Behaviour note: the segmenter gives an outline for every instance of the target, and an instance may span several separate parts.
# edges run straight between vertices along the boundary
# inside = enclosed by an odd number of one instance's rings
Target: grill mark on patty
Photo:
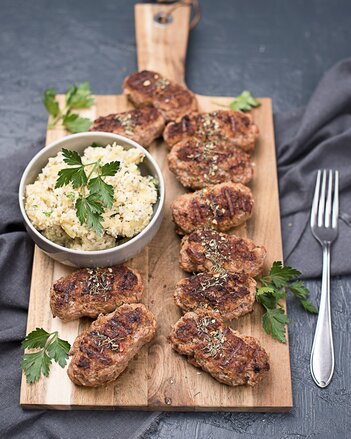
[[[192,210],[191,208],[192,219],[200,223],[202,222],[203,214],[203,206],[199,203],[197,199],[193,199],[195,200],[192,200]]]
[[[134,288],[137,283],[137,279],[136,275],[132,272],[128,270],[123,274],[123,277],[121,281],[120,288],[123,290],[131,289]]]
[[[74,282],[69,282],[67,285],[63,284],[55,284],[53,288],[54,288],[55,292],[59,294],[59,297],[57,301],[58,306],[62,306],[68,303],[71,293],[75,288],[75,286],[76,286]]]
[[[234,216],[235,212],[235,210],[232,201],[231,194],[228,189],[223,189],[223,192],[227,201],[229,209],[230,215],[232,217]]]

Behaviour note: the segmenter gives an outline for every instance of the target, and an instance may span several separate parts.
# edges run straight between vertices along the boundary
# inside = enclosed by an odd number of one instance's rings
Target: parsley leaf
[[[66,106],[61,109],[56,97],[56,91],[52,88],[47,89],[44,93],[43,98],[43,102],[45,107],[52,118],[50,119],[49,128],[55,127],[57,123],[61,121],[66,130],[72,133],[76,133],[86,131],[90,128],[91,123],[90,119],[82,117],[71,111],[75,109],[89,108],[93,105],[94,99],[88,82],[84,82],[79,85],[74,84],[67,90],[65,98]]]
[[[310,300],[304,299],[299,301],[301,302],[300,303],[304,309],[308,312],[313,314],[317,314],[318,312],[316,308],[308,301]]]
[[[55,188],[59,188],[72,182],[73,187],[76,188],[83,186],[87,184],[87,177],[83,166],[79,167],[61,169],[58,174],[58,178],[55,185]]]
[[[230,105],[225,105],[221,103],[215,102],[214,103],[219,106],[228,108],[228,107],[233,110],[245,112],[249,111],[253,108],[259,107],[262,103],[256,99],[249,90],[244,90],[239,96],[235,97],[233,101],[228,104]]]
[[[28,334],[22,342],[22,346],[26,349],[38,349],[33,352],[25,353],[21,361],[20,366],[24,372],[26,377],[27,383],[31,384],[39,380],[42,374],[47,377],[49,374],[51,362],[53,361],[57,362],[62,368],[65,367],[67,361],[70,348],[70,344],[66,341],[59,338],[57,331],[49,333],[42,328],[36,328],[35,330]]]
[[[64,158],[64,162],[68,164],[69,165],[76,166],[80,166],[82,165],[82,161],[80,156],[77,151],[73,151],[63,148],[62,150],[62,154]]]
[[[111,208],[113,203],[114,191],[113,186],[108,184],[104,182],[100,176],[93,178],[89,181],[88,187],[90,194],[99,196],[99,198],[102,204],[103,204],[109,208]]]
[[[274,338],[283,343],[287,342],[286,341],[285,330],[285,326],[288,322],[288,319],[284,311],[284,309],[280,308],[274,309],[267,309],[266,313],[263,315],[262,319],[263,327],[266,333],[270,335]]]
[[[56,99],[56,92],[53,88],[49,88],[44,92],[43,101],[44,105],[48,112],[53,118],[57,117],[60,111],[58,102]]]
[[[50,357],[51,358],[55,361],[63,368],[65,367],[68,357],[68,353],[70,349],[70,344],[66,341],[56,337],[49,346],[47,350]]]
[[[269,274],[269,277],[276,287],[279,288],[286,285],[286,283],[296,277],[300,276],[301,272],[291,267],[287,266],[282,266],[282,262],[280,261],[275,261],[273,264]]]
[[[295,295],[295,296],[300,302],[304,309],[308,312],[317,314],[317,309],[308,301],[309,291],[303,284],[301,281],[296,281],[288,285],[289,290]]]
[[[88,82],[84,82],[79,85],[73,85],[67,90],[66,95],[66,106],[71,109],[88,108],[92,106],[94,102],[94,99],[91,93],[90,86]]]
[[[316,313],[317,311],[313,305],[308,301],[309,292],[307,288],[303,285],[302,281],[295,279],[302,274],[297,270],[288,266],[283,266],[281,261],[275,261],[272,266],[268,275],[257,279],[260,285],[256,287],[256,300],[265,308],[266,312],[262,318],[263,326],[266,332],[279,341],[284,343],[286,342],[285,331],[285,326],[289,321],[279,300],[286,298],[286,291],[290,290],[300,302],[303,307],[307,312]]]
[[[254,98],[250,91],[245,90],[230,103],[229,106],[232,110],[242,111],[244,112],[249,111],[253,108],[260,106],[262,104],[255,98]]]
[[[274,308],[278,305],[279,300],[285,298],[286,294],[284,290],[276,290],[275,288],[271,287],[262,287],[257,289],[256,296],[256,300],[261,304],[267,308],[273,309]]]
[[[102,219],[102,214],[104,210],[98,199],[97,199],[95,195],[89,195],[88,197],[82,198],[78,198],[75,205],[76,209],[77,216],[81,224],[87,223],[87,226],[94,229],[98,235],[103,235],[103,228],[101,223]]]
[[[24,340],[22,341],[21,346],[25,349],[41,348],[44,347],[47,340],[50,334],[42,328],[36,328],[36,329],[26,336]]]
[[[69,132],[73,133],[77,133],[87,131],[89,130],[91,124],[91,120],[90,119],[81,117],[77,114],[73,113],[69,113],[64,116],[63,121],[63,125]]]
[[[101,175],[104,176],[114,176],[117,172],[120,166],[120,162],[118,161],[113,161],[103,165]]]
[[[64,158],[64,162],[68,164],[73,166],[77,165],[77,167],[63,169],[59,171],[58,176],[59,177],[56,182],[55,188],[59,188],[72,182],[73,187],[76,188],[83,186],[87,184],[88,179],[85,172],[84,167],[78,152],[62,148],[62,154]]]
[[[45,350],[41,350],[37,352],[24,354],[20,365],[23,370],[25,374],[27,383],[31,384],[39,380],[42,373],[46,378],[49,374],[50,365],[52,361]]]

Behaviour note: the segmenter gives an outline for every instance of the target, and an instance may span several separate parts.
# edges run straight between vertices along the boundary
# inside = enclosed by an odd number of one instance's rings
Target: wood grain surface
[[[144,302],[154,314],[158,322],[157,336],[149,345],[144,347],[116,382],[97,389],[80,388],[71,383],[65,371],[56,365],[52,366],[49,378],[43,378],[36,384],[28,385],[22,377],[20,402],[23,407],[32,408],[80,409],[103,408],[130,408],[152,410],[288,411],[292,406],[291,376],[288,345],[281,344],[265,334],[261,323],[262,309],[256,303],[254,312],[233,323],[233,327],[245,334],[258,337],[270,356],[271,370],[266,379],[254,388],[244,386],[232,388],[217,382],[207,374],[188,364],[185,358],[173,352],[167,340],[171,325],[182,315],[172,299],[175,283],[186,274],[178,266],[179,242],[171,218],[170,205],[176,196],[185,192],[168,169],[166,161],[167,147],[159,140],[149,148],[162,170],[166,186],[166,199],[165,218],[157,235],[149,246],[137,257],[130,261],[130,265],[140,270],[146,286]],[[252,159],[256,163],[254,179],[251,185],[255,200],[254,214],[247,224],[234,231],[241,236],[248,236],[268,249],[266,268],[275,260],[282,260],[282,252],[277,178],[271,100],[263,97],[260,108],[253,110],[253,117],[260,130],[260,137]],[[172,32],[153,23],[149,20],[160,7],[148,5],[136,5],[138,56],[139,68],[154,69],[177,80],[183,80],[187,32]],[[83,331],[89,323],[88,319],[65,323],[51,317],[49,305],[49,291],[52,281],[73,270],[53,261],[36,247],[34,258],[28,317],[27,333],[37,327],[43,327],[49,331],[58,330],[61,337],[72,343],[77,335]],[[81,113],[91,118],[131,108],[124,96],[96,96],[94,107]],[[228,104],[231,98],[201,96],[197,95],[200,111],[208,111],[219,108],[215,103]],[[189,10],[182,6],[175,11],[173,24],[180,20],[178,26],[189,21]],[[47,144],[66,134],[61,127],[48,131]],[[163,40],[165,45],[164,56],[154,59],[153,42],[162,45]],[[174,40],[180,39],[175,46],[182,52],[170,51],[170,34]],[[139,43],[141,39],[148,39],[148,49]]]

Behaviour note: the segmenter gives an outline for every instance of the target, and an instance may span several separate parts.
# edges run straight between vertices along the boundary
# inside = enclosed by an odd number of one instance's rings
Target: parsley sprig
[[[257,289],[256,294],[256,300],[265,308],[266,312],[262,318],[262,322],[265,332],[282,343],[286,343],[286,326],[288,319],[280,300],[285,298],[288,290],[295,295],[304,309],[308,312],[313,313],[317,313],[316,308],[308,301],[309,291],[298,278],[302,274],[297,270],[288,266],[283,266],[280,261],[275,261],[272,266],[268,276],[264,276],[257,279],[260,285]]]
[[[52,88],[47,89],[44,93],[43,100],[44,105],[51,117],[49,125],[49,128],[53,128],[61,121],[66,130],[72,133],[84,132],[88,130],[91,124],[90,119],[81,117],[76,113],[71,111],[75,109],[80,109],[89,108],[94,104],[94,99],[91,93],[89,82],[84,82],[79,85],[72,85],[67,91],[65,97],[65,106],[61,109],[56,97],[56,90]]]
[[[27,383],[31,384],[39,380],[42,374],[47,377],[49,375],[50,367],[53,360],[63,368],[66,366],[70,345],[67,341],[60,339],[57,331],[49,333],[42,328],[37,328],[27,335],[21,344],[24,349],[28,349],[31,351],[24,354],[20,365],[25,374]]]
[[[62,149],[62,153],[66,164],[73,167],[60,170],[56,182],[55,189],[70,184],[79,191],[79,196],[75,202],[75,207],[77,216],[81,224],[86,223],[87,227],[94,229],[98,235],[103,235],[102,216],[106,207],[111,208],[113,204],[114,194],[114,190],[113,186],[106,183],[103,178],[110,176],[114,176],[118,170],[120,165],[119,161],[113,161],[106,164],[102,165],[100,160],[91,163],[83,164],[81,157],[77,152],[66,149]],[[86,170],[90,171],[87,174]]]
[[[233,101],[228,105],[225,105],[215,102],[216,105],[228,108],[228,107],[233,110],[246,112],[261,105],[261,103],[254,97],[250,91],[246,90],[244,90],[239,96],[235,97]]]

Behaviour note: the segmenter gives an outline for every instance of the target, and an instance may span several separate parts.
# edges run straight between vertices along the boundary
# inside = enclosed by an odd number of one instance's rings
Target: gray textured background
[[[33,154],[43,146],[47,116],[40,101],[44,89],[50,86],[62,92],[74,81],[88,80],[96,94],[119,94],[121,82],[125,74],[136,69],[133,9],[134,0],[61,0],[57,2],[46,0],[0,0],[0,154],[2,158],[11,151],[32,148]],[[202,7],[202,19],[198,27],[191,33],[187,63],[187,82],[190,88],[199,93],[211,95],[235,95],[245,88],[252,90],[257,96],[272,96],[275,111],[285,111],[305,104],[324,71],[337,61],[350,55],[351,28],[350,24],[351,2],[347,0],[294,0],[215,0],[200,0]],[[309,374],[308,363],[315,318],[303,313],[295,303],[288,302],[291,323],[289,328],[294,397],[294,408],[290,414],[266,414],[170,413],[163,415],[144,437],[149,438],[211,438],[314,437],[347,438],[351,430],[350,411],[350,297],[350,278],[343,277],[332,281],[332,297],[336,360],[335,377],[328,389],[320,390],[313,385]],[[313,301],[318,299],[319,281],[310,281]],[[113,432],[104,432],[102,425],[101,438],[113,437]],[[90,438],[88,431],[84,436]]]

